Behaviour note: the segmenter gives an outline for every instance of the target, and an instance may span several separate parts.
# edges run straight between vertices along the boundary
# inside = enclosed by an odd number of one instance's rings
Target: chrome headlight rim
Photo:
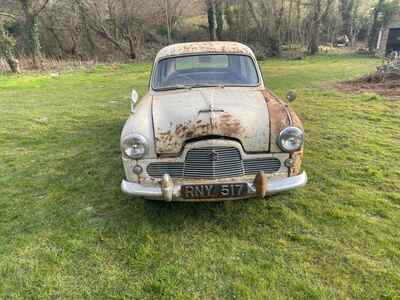
[[[144,136],[140,134],[134,133],[135,134],[130,134],[124,137],[123,138],[121,142],[121,151],[125,157],[132,159],[138,160],[143,158],[148,152],[149,148],[147,140]],[[137,151],[138,147],[142,147],[142,150],[138,153],[136,154],[132,151],[135,146]]]
[[[282,130],[279,135],[278,140],[278,144],[281,150],[287,153],[293,153],[301,150],[304,145],[304,131],[298,127],[290,126]],[[298,136],[296,137],[302,141],[296,145],[298,146],[295,147],[290,149],[285,146],[285,139],[292,135],[293,136]]]

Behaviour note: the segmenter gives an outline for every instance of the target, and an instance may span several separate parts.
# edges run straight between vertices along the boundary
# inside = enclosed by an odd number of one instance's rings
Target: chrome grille
[[[156,178],[162,178],[164,174],[168,174],[173,178],[181,178],[183,177],[184,169],[184,163],[152,163],[147,167],[147,171],[150,176]]]
[[[244,175],[244,169],[239,149],[228,147],[210,147],[208,148],[202,148],[190,150],[187,154],[185,162],[184,175],[185,178],[218,178],[242,176]]]
[[[168,174],[173,178],[202,179],[214,179],[221,178],[238,177],[246,175],[254,175],[261,171],[270,174],[274,173],[280,170],[281,166],[281,160],[272,157],[261,159],[242,160],[240,152],[237,148],[231,147],[208,147],[204,148],[193,149],[188,152],[184,163],[180,162],[166,163],[151,163],[147,168],[147,172],[151,177],[158,178],[162,178],[164,174]]]
[[[281,163],[279,159],[275,158],[268,158],[264,159],[244,160],[244,166],[246,175],[254,175],[261,171],[262,171],[267,174],[271,174],[277,172],[281,167]]]

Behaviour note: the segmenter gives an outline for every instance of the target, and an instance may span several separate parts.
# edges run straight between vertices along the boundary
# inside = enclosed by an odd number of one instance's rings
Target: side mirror
[[[288,101],[290,102],[294,102],[297,98],[297,96],[296,92],[292,91],[289,91],[286,96]]]
[[[139,96],[136,90],[134,89],[133,88],[131,95],[131,112],[133,113],[135,110],[135,108],[139,99]]]

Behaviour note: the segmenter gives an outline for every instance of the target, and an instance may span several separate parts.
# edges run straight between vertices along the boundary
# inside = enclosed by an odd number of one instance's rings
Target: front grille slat
[[[244,161],[244,165],[246,174],[250,175],[254,175],[261,171],[265,171],[264,172],[269,174],[274,173],[280,170],[281,166],[281,163],[279,159],[275,158],[269,158],[265,159],[261,159],[249,160]]]
[[[150,176],[156,178],[161,178],[165,175],[163,174],[168,174],[173,178],[179,178],[183,177],[184,165],[183,163],[153,163],[148,166],[147,171]]]
[[[240,152],[237,148],[227,147],[206,147],[208,148],[193,149],[189,151],[186,157],[184,172],[184,178],[190,178],[194,179],[199,178],[209,178],[211,179],[229,177],[239,177],[244,175],[244,167]],[[212,155],[216,155],[218,159],[214,161],[211,158]]]
[[[147,171],[150,176],[156,178],[162,178],[164,174],[168,174],[173,178],[202,179],[217,179],[231,177],[238,177],[246,175],[254,175],[261,171],[270,174],[274,173],[280,170],[281,166],[281,160],[272,157],[260,159],[242,160],[241,153],[237,148],[231,147],[208,147],[189,150],[184,163],[177,162],[175,163],[153,163],[148,166]],[[216,160],[211,159],[213,156],[217,156]]]

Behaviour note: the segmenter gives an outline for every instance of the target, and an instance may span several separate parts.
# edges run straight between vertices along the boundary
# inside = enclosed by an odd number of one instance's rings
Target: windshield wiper
[[[192,86],[184,85],[175,85],[177,86],[173,86],[161,87],[154,90],[163,91],[173,90],[182,89],[190,89],[191,87]]]
[[[222,84],[197,84],[195,85],[178,85],[178,87],[181,87],[187,89],[199,88],[216,87],[223,88],[226,86]]]
[[[172,90],[183,89],[190,90],[194,88],[201,88],[214,87],[225,88],[225,85],[221,84],[205,84],[187,85],[180,84],[175,86],[162,87],[157,89],[158,90],[163,91]]]

